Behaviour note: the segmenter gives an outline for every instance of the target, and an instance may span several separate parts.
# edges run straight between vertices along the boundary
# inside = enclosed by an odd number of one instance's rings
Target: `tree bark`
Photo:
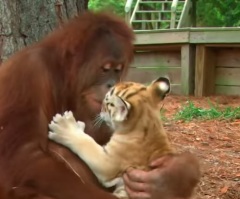
[[[10,56],[17,51],[28,45],[33,43],[44,37],[48,33],[57,26],[69,19],[77,15],[81,12],[87,9],[88,0],[10,0],[0,0],[0,64]]]

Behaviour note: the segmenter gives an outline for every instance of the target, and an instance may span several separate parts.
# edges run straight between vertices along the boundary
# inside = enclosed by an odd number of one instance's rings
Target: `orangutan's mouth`
[[[94,100],[95,103],[101,107],[102,107],[102,102],[98,100]]]
[[[91,99],[92,103],[92,107],[93,106],[98,109],[99,109],[100,112],[102,105],[102,100],[96,99],[97,98],[93,98]]]

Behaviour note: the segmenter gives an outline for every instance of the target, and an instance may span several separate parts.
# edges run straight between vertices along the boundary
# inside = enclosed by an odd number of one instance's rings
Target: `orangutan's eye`
[[[111,64],[110,63],[106,63],[105,66],[104,64],[102,68],[103,72],[108,72],[111,68]]]
[[[123,66],[124,65],[120,64],[116,66],[115,71],[116,72],[121,72],[123,68]]]
[[[108,72],[109,70],[110,69],[102,68],[103,73],[104,72]]]

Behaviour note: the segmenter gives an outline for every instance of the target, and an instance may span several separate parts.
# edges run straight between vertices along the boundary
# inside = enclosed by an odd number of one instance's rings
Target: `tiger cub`
[[[151,161],[166,154],[175,153],[163,128],[160,116],[160,103],[164,98],[166,94],[170,92],[170,81],[166,78],[160,77],[148,86],[132,82],[121,82],[114,86],[106,95],[103,101],[102,108],[100,116],[114,132],[109,142],[104,146],[99,145],[88,135],[84,133],[85,125],[83,122],[77,122],[73,116],[72,112],[65,112],[63,115],[57,114],[49,126],[50,130],[49,135],[50,139],[65,146],[80,157],[87,164],[97,177],[100,182],[106,187],[117,185],[113,194],[119,198],[128,198],[126,191],[125,191],[121,175],[125,172],[127,168],[132,167],[146,170],[150,169],[148,166]]]

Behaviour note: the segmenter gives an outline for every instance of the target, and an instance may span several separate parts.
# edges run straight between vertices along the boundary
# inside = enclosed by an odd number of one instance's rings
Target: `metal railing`
[[[177,8],[179,1],[180,0],[173,0],[171,6],[171,11],[170,27],[171,29],[184,27],[189,26],[190,19],[189,15],[192,4],[191,0],[185,0],[181,15],[178,23],[176,27],[177,13]],[[133,0],[127,0],[125,6],[125,18],[128,23],[132,24],[133,21],[137,11],[139,7],[139,4],[141,0],[137,0],[133,10],[131,14]]]
[[[131,14],[131,9],[133,1],[134,0],[127,0],[127,1],[125,5],[125,18],[127,22],[130,22]]]
[[[177,29],[185,27],[189,27],[191,23],[190,19],[191,19],[190,15],[190,11],[192,7],[192,1],[190,0],[185,0],[184,6],[181,14],[179,22],[177,26]]]
[[[171,7],[171,18],[170,27],[171,29],[175,28],[176,24],[176,14],[178,2],[178,0],[173,0]]]

